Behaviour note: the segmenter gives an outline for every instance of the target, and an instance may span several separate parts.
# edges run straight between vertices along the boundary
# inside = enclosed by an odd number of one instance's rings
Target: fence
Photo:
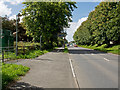
[[[12,47],[0,47],[0,60],[3,62],[10,60],[12,60],[17,59],[17,57],[15,53],[16,49],[15,46],[10,46]],[[34,46],[18,46],[17,50],[18,48],[18,53],[17,51],[18,55],[21,54],[23,55],[29,53],[31,50],[40,49],[40,46],[36,45],[32,45]]]
[[[10,46],[12,47],[0,47],[0,60],[3,62],[10,60],[14,57],[15,57],[15,51],[14,46]]]

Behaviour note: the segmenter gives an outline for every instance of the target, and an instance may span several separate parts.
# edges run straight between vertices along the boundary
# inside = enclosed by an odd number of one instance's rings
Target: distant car
[[[69,44],[66,45],[69,46]]]
[[[79,47],[76,45],[74,45],[74,47]]]

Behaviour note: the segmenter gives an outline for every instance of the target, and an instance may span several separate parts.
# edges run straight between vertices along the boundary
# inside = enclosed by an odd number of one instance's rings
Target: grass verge
[[[77,46],[82,47],[96,50],[102,51],[107,53],[111,53],[120,55],[120,45],[115,45],[111,47],[105,47],[105,45],[100,46],[96,47],[98,46],[91,46],[83,45],[79,45]]]
[[[65,46],[64,53],[68,53],[68,50],[67,46]]]
[[[29,51],[29,52],[24,54],[23,56],[23,54],[19,54],[17,57],[15,54],[16,53],[10,52],[5,53],[5,54],[4,58],[7,59],[7,58],[11,60],[20,59],[31,59],[39,56],[51,51],[52,50],[42,50],[44,51],[38,50],[31,50],[33,51]]]
[[[13,64],[8,64],[2,63],[2,89],[4,90],[5,88],[10,82],[20,79],[19,75],[20,76],[24,76],[26,72],[28,72],[30,68],[25,66]]]

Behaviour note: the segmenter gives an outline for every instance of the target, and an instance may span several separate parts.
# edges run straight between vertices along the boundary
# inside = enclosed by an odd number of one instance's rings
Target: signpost
[[[65,41],[66,33],[58,33],[58,37],[64,37],[64,42],[63,46],[65,49]]]
[[[66,35],[66,33],[58,33],[58,37],[65,37]]]
[[[16,57],[18,54],[18,48],[17,44],[18,40],[18,20],[21,15],[20,14],[19,12],[17,16],[16,14]]]

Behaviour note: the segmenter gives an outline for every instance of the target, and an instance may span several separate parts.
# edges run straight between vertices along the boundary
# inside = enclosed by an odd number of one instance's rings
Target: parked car
[[[76,45],[74,45],[74,47],[79,47]]]

